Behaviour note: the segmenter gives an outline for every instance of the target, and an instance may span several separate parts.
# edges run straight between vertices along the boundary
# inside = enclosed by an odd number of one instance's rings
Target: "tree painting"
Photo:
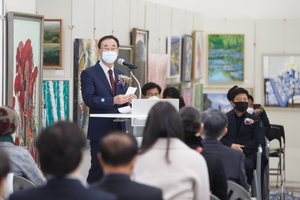
[[[239,81],[243,81],[244,77],[244,35],[209,35],[208,38],[208,82],[222,82]]]

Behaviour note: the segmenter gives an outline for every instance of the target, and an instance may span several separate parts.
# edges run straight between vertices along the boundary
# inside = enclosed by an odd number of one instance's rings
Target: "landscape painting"
[[[203,96],[203,111],[207,110],[209,108],[214,108],[219,110],[223,112],[223,113],[227,113],[229,111],[233,108],[227,98],[227,93],[204,93]]]
[[[216,34],[208,35],[208,82],[223,82],[244,81],[244,35],[232,34],[228,35]]]

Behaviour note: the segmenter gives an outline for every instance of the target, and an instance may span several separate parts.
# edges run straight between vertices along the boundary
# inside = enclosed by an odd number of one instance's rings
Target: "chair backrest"
[[[210,194],[210,200],[220,200],[218,197],[212,194]]]
[[[228,185],[228,199],[231,200],[251,200],[251,196],[249,194],[243,187],[236,183],[232,181],[227,181]]]
[[[285,144],[285,135],[284,126],[276,124],[271,124],[271,128],[272,126],[275,127],[279,128],[281,138],[282,138],[284,146]]]
[[[278,126],[271,125],[271,129],[269,133],[267,139],[268,137],[269,142],[270,142],[275,139],[278,140],[280,148],[282,148],[281,136],[280,129]]]
[[[29,180],[25,178],[20,176],[14,175],[13,180],[13,191],[15,191],[13,192],[20,191],[32,188],[36,188],[36,185],[32,182]]]

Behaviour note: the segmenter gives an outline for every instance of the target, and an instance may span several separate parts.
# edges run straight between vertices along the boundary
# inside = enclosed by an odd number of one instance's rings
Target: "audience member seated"
[[[200,138],[200,134],[202,130],[201,123],[201,116],[198,110],[192,107],[184,107],[179,110],[179,113],[181,117],[183,124],[185,142],[189,147],[198,151],[203,153],[202,154],[206,161],[208,169],[209,174],[210,188],[211,192],[221,200],[227,200],[227,179],[222,163],[221,159],[216,155],[208,152],[202,152],[202,144]]]
[[[208,172],[205,160],[202,155],[196,151],[191,149],[183,142],[184,138],[183,131],[182,122],[179,114],[173,106],[167,102],[159,102],[150,109],[144,130],[142,144],[140,150],[140,154],[134,167],[134,171],[133,176],[137,182],[148,184],[155,187],[159,187],[163,192],[163,200],[173,200],[178,199],[182,200],[186,199],[193,200],[206,200],[210,199]]]
[[[159,98],[161,91],[161,87],[157,84],[153,82],[149,82],[147,83],[142,87],[141,91],[143,95],[143,98],[148,99],[159,99]]]
[[[23,147],[14,145],[14,141],[12,135],[17,129],[19,123],[19,119],[18,115],[14,109],[8,106],[0,106],[0,146],[6,153],[9,156],[11,165],[11,170],[10,172],[28,179],[33,182],[36,186],[40,186],[44,184],[46,180],[37,166],[33,158],[27,149]]]
[[[230,100],[230,104],[235,108],[227,113],[226,113],[228,120],[228,125],[227,127],[228,131],[226,135],[222,137],[220,141],[225,145],[239,151],[243,152],[245,155],[245,168],[247,179],[248,184],[251,185],[253,177],[253,171],[256,166],[256,154],[260,140],[260,137],[264,134],[263,132],[261,120],[256,116],[252,115],[247,112],[248,104],[248,91],[243,88],[238,87],[234,86],[236,89],[231,88],[228,92],[228,96]]]
[[[179,99],[179,109],[185,106],[185,103],[183,98],[180,94],[179,90],[177,88],[173,87],[167,87],[163,92],[163,98],[166,99]]]
[[[236,182],[248,191],[249,190],[249,186],[247,182],[247,178],[245,172],[245,168],[244,164],[245,160],[245,157],[243,153],[230,148],[224,145],[219,141],[221,137],[225,135],[227,131],[226,127],[228,122],[226,115],[220,111],[216,109],[209,108],[202,113],[202,125],[203,123],[202,137],[204,138],[202,142],[203,146],[203,154],[208,153],[216,155],[221,159],[225,172],[227,179],[228,180]]]
[[[4,192],[6,181],[6,177],[10,170],[10,162],[8,157],[4,151],[0,148],[0,179],[0,200],[4,200],[5,198],[5,192]]]
[[[149,186],[135,182],[130,180],[130,176],[132,175],[133,168],[137,158],[138,148],[137,142],[135,138],[131,135],[120,132],[114,132],[104,137],[101,141],[99,149],[98,158],[101,165],[104,171],[104,176],[101,181],[90,186],[93,189],[98,189],[110,192],[116,195],[119,200],[162,200],[162,192],[160,189]]]
[[[86,189],[80,180],[80,171],[79,167],[82,160],[83,151],[86,143],[85,135],[84,134],[77,124],[65,121],[60,121],[49,126],[38,135],[36,142],[41,168],[47,176],[48,180],[46,186],[13,193],[10,197],[10,200],[41,200],[39,199],[48,200],[80,200],[84,199],[107,200],[115,200],[117,199],[113,194],[90,189]]]

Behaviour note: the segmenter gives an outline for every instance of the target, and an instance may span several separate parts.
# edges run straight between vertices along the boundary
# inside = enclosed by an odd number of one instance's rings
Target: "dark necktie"
[[[114,97],[116,93],[115,82],[113,76],[113,72],[110,68],[108,72],[109,72],[109,77],[112,89],[112,90]]]

